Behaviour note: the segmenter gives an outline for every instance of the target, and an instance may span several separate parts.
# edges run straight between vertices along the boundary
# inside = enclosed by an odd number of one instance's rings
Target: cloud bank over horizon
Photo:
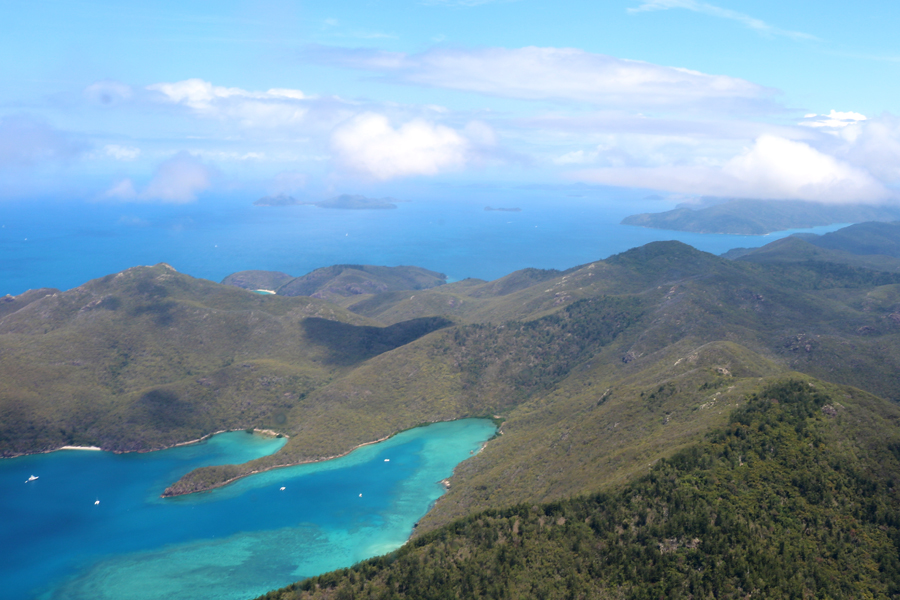
[[[49,23],[38,8],[25,4],[11,13],[23,33],[0,41],[12,59],[0,65],[7,85],[0,88],[0,197],[64,196],[86,200],[186,203],[227,194],[257,197],[271,190],[302,188],[305,195],[334,195],[346,188],[378,197],[404,185],[436,190],[448,183],[568,185],[572,182],[646,189],[661,193],[871,203],[900,201],[900,92],[899,63],[882,60],[895,37],[890,18],[866,19],[865,27],[809,1],[790,6],[766,0],[747,7],[730,0],[633,0],[600,4],[575,0],[559,11],[509,1],[431,0],[389,7],[343,3],[266,6],[248,15],[241,3],[227,0],[216,7],[184,5],[146,8],[144,20],[106,0],[89,10],[60,4],[56,21]]]
[[[181,152],[158,165],[150,181],[139,192],[132,178],[126,178],[117,182],[102,195],[102,199],[124,201],[159,202],[181,204],[195,201],[199,194],[209,189],[218,174],[217,170],[205,164],[196,157],[186,152]]]
[[[754,142],[753,146],[720,167],[705,166],[616,168],[612,167],[574,172],[571,177],[576,180],[627,187],[644,187],[686,194],[778,200],[800,200],[829,203],[881,203],[897,198],[895,194],[866,171],[818,151],[807,144],[764,134]]]

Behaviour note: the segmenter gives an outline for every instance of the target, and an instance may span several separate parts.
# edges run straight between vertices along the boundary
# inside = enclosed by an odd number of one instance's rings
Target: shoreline
[[[502,419],[498,414],[490,417],[481,416],[469,417],[464,417],[439,421],[427,421],[395,432],[378,439],[361,443],[340,454],[295,462],[275,465],[250,471],[201,489],[167,494],[165,490],[159,498],[170,498],[211,491],[228,485],[245,477],[266,472],[277,469],[317,463],[344,457],[362,447],[383,442],[403,432],[438,423],[443,423],[472,418],[489,420],[494,422],[497,429],[495,435],[501,435],[502,421],[498,425],[497,421]],[[491,439],[487,439],[473,454],[477,454],[484,450]],[[188,473],[173,484],[174,485],[190,473]],[[262,432],[271,430],[253,430]],[[166,490],[173,487],[169,486]]]
[[[98,451],[109,452],[115,454],[125,454],[134,453],[141,454],[161,451],[183,446],[195,444],[202,442],[218,434],[242,431],[247,431],[243,429],[227,429],[210,433],[195,439],[164,446],[157,448],[134,450],[106,450],[97,446],[83,446],[67,445],[41,451],[19,453],[9,456],[0,456],[0,460],[5,459],[10,459],[43,454],[47,454],[59,451],[67,450],[88,451]],[[276,437],[280,436],[286,439],[290,439],[289,435],[268,429],[258,429],[254,428],[252,432],[271,437]]]
[[[274,465],[260,469],[256,469],[202,489],[168,494],[164,491],[159,498],[171,498],[188,495],[196,493],[203,493],[217,489],[249,476],[266,472],[277,469],[316,463],[332,460],[346,456],[358,449],[365,446],[379,443],[387,440],[397,434],[395,433],[379,439],[362,443],[341,454],[296,462]]]

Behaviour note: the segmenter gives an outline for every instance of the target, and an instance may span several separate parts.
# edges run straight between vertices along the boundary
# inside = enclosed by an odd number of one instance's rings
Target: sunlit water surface
[[[252,269],[282,271],[298,277],[316,268],[337,264],[414,265],[445,273],[452,281],[467,278],[495,279],[526,267],[566,269],[655,241],[680,240],[704,251],[720,254],[734,247],[756,247],[793,233],[787,230],[766,236],[709,235],[651,229],[618,224],[628,214],[666,210],[657,202],[627,196],[628,191],[586,190],[583,195],[537,189],[476,190],[449,189],[445,198],[415,199],[390,210],[334,210],[311,206],[253,207],[251,198],[209,198],[188,206],[66,203],[62,201],[0,203],[0,296],[43,287],[66,289],[133,266],[166,262],[185,274],[217,281],[236,271]],[[518,212],[484,210],[485,206],[522,209]],[[840,228],[840,224],[807,230],[822,233]]]
[[[159,498],[160,492],[183,473],[203,465],[243,462],[277,451],[285,440],[238,432],[217,435],[203,443],[144,454],[116,454],[88,451],[63,451],[0,461],[0,532],[2,597],[8,600],[43,599],[92,600],[115,599],[248,599],[302,578],[349,565],[399,547],[410,535],[416,522],[445,490],[439,482],[450,475],[457,464],[473,455],[496,430],[491,420],[468,419],[412,429],[378,444],[361,447],[345,457],[321,463],[279,469],[248,477],[219,490],[171,499]],[[32,474],[39,479],[25,483]]]

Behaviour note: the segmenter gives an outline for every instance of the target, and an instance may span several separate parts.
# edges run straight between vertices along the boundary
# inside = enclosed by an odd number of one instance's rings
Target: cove
[[[412,429],[334,460],[273,470],[254,475],[210,492],[161,500],[160,491],[178,476],[198,466],[246,461],[278,450],[285,440],[237,432],[216,435],[201,443],[145,454],[113,454],[104,452],[64,451],[0,461],[0,543],[3,549],[0,573],[6,599],[13,600],[64,598],[72,600],[135,599],[248,599],[303,578],[345,566],[396,549],[408,539],[416,522],[445,490],[439,481],[450,476],[456,464],[471,456],[496,432],[493,422],[483,419],[466,419]],[[25,483],[32,474],[39,479]]]

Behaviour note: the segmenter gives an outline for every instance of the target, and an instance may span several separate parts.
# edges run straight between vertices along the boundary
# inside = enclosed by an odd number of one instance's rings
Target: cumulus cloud
[[[850,111],[846,112],[840,112],[832,109],[828,115],[820,115],[813,113],[804,115],[804,120],[800,122],[800,125],[810,127],[817,128],[840,129],[868,119],[860,113]]]
[[[767,101],[774,94],[772,90],[739,78],[707,74],[692,70],[618,58],[571,48],[528,47],[515,49],[493,48],[471,50],[435,49],[414,55],[364,49],[356,50],[317,47],[308,49],[310,59],[334,65],[378,72],[390,80],[397,82],[468,91],[503,97],[533,100],[559,100],[634,107]]]
[[[132,200],[137,199],[138,195],[132,180],[127,178],[117,182],[103,194],[104,198],[123,200]]]
[[[734,197],[747,197],[767,199],[794,199],[838,203],[860,202],[865,203],[876,203],[892,198],[894,194],[865,170],[814,149],[809,144],[764,134],[758,138],[752,147],[719,167],[702,166],[633,168],[611,168],[584,170],[574,174],[576,179],[613,185],[659,189],[681,193]]]
[[[158,94],[158,98],[164,102],[181,105],[191,109],[194,113],[204,117],[236,120],[248,126],[278,127],[297,123],[303,120],[308,111],[307,103],[308,97],[300,90],[284,88],[273,88],[266,91],[250,91],[239,88],[216,86],[209,82],[197,78],[171,83],[160,83],[147,86],[147,89]]]
[[[647,0],[637,7],[627,9],[631,13],[635,13],[677,9],[683,9],[739,22],[747,27],[763,34],[778,35],[800,40],[817,40],[815,36],[805,33],[780,29],[772,26],[764,21],[746,14],[693,0]]]
[[[106,155],[120,161],[135,161],[140,155],[142,151],[138,148],[112,144],[104,146],[104,151]]]
[[[835,155],[846,161],[869,171],[875,176],[891,185],[900,185],[900,119],[890,114],[886,114],[879,117],[856,122],[840,129],[836,133]]]
[[[0,118],[0,167],[14,167],[29,166],[47,162],[63,161],[75,158],[86,149],[85,144],[69,134],[28,116],[23,115]]]
[[[196,157],[186,152],[182,152],[160,164],[150,181],[143,189],[139,192],[130,177],[119,181],[104,194],[105,198],[129,201],[158,201],[172,203],[188,203],[196,200],[198,194],[211,187],[216,171],[203,163]]]
[[[440,172],[460,168],[465,164],[470,146],[469,140],[453,129],[420,119],[412,120],[395,129],[384,115],[364,112],[334,131],[331,141],[332,147],[341,163],[352,170],[383,180],[414,175],[434,175]]]

